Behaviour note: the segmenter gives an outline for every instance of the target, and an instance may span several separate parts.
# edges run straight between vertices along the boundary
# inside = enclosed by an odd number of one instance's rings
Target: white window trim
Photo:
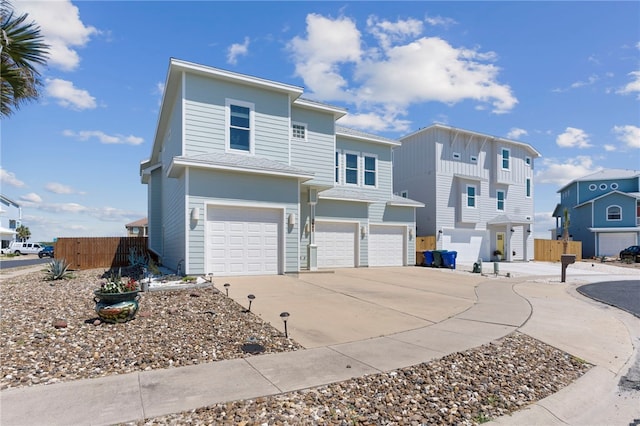
[[[611,205],[606,208],[606,221],[615,222],[623,221],[622,220],[622,210],[621,206],[617,205]],[[618,208],[620,212],[620,218],[618,219],[610,219],[609,216],[609,210],[612,208]]]
[[[337,178],[336,180],[334,175],[335,185],[341,185],[342,183],[342,166],[344,162],[341,151],[336,150],[335,152],[337,156],[338,161],[338,165],[334,165],[334,174],[337,166]]]
[[[455,160],[460,160],[461,158],[461,153],[457,152],[453,152],[452,154],[452,158]]]
[[[291,139],[293,139],[303,141],[307,141],[307,125],[306,123],[293,121],[291,124]],[[301,138],[294,136],[293,126],[299,126],[303,128],[304,130],[304,136],[305,137]]]
[[[530,178],[526,178],[525,181],[525,197],[527,198],[531,198],[533,190],[532,189],[532,179]],[[527,183],[528,181],[528,185],[527,187]],[[527,195],[527,191],[529,192]]]
[[[501,169],[504,170],[511,170],[511,158],[512,160],[511,154],[511,150],[508,148],[501,148],[501,154],[500,159]],[[504,154],[505,150],[508,154],[508,167],[504,168],[504,162],[505,158]]]
[[[614,182],[609,185],[609,187],[613,190],[617,190],[619,187],[618,183]]]
[[[403,190],[400,192],[400,196],[404,198],[408,198],[408,190]]]
[[[470,157],[470,162],[475,163],[479,162],[478,161],[478,156],[472,155]]]
[[[477,202],[478,200],[478,189],[476,185],[467,184],[465,188],[465,208],[472,209],[476,209],[478,204]],[[473,206],[469,206],[469,193],[468,189],[471,187],[474,188],[474,197],[473,195],[474,200],[474,204]]]
[[[342,164],[341,168],[342,174],[342,184],[346,186],[358,187],[361,186],[362,179],[361,172],[362,174],[361,156],[359,152],[354,151],[342,150]],[[358,182],[354,184],[355,183],[349,183],[346,181],[347,171],[347,158],[346,160],[347,155],[355,155],[357,160],[357,167],[356,174]]]
[[[591,191],[595,191],[597,189],[597,185],[593,183],[589,185],[588,189]]]
[[[506,192],[503,190],[496,190],[496,210],[504,212],[505,211],[506,203]],[[499,195],[497,194],[502,194],[502,201],[503,207],[501,210],[499,207],[499,201],[500,203]]]
[[[255,104],[253,103],[227,98],[225,101],[225,152],[249,155],[254,155],[255,151]],[[230,131],[231,123],[230,106],[235,105],[251,109],[250,110],[249,125],[249,151],[234,149],[230,148]]]
[[[378,184],[379,166],[378,156],[375,154],[362,153],[362,177],[361,181],[362,183],[361,187],[374,188],[378,188]],[[365,176],[366,170],[365,166],[366,160],[365,162],[365,157],[370,157],[375,159],[375,171],[374,169],[375,177],[375,181],[374,185],[367,185],[365,182]]]
[[[532,166],[532,157],[528,156],[526,156],[525,159],[525,164],[530,167]]]
[[[604,191],[604,189],[605,191],[608,187],[606,183],[602,183],[599,185],[599,189]]]

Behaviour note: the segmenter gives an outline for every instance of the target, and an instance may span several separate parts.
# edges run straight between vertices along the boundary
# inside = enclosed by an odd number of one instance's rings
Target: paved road
[[[615,281],[603,282],[585,285],[578,287],[577,291],[586,296],[599,301],[619,308],[631,313],[640,318],[640,280],[630,280],[626,281]]]
[[[46,257],[42,259],[38,258],[36,254],[35,256],[23,256],[26,258],[22,259],[0,260],[0,269],[4,270],[12,268],[29,266],[41,264],[45,264],[51,261],[51,259]]]

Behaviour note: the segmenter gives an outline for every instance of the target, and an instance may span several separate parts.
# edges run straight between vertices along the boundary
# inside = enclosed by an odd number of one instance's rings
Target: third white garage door
[[[602,256],[617,256],[620,251],[632,245],[636,245],[636,234],[631,232],[627,233],[599,233],[599,247],[597,255]]]
[[[370,225],[369,248],[369,266],[404,266],[404,246],[405,248],[404,233],[405,227],[399,226],[380,226]]]
[[[257,208],[210,206],[207,212],[207,272],[212,272],[216,276],[243,275],[278,274],[280,261],[280,224],[282,220],[282,210]]]
[[[317,248],[318,268],[355,267],[356,237],[357,224],[351,223],[325,222],[317,222],[315,232],[315,241]]]

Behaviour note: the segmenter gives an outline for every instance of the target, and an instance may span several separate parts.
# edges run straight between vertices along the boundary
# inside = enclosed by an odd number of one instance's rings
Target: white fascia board
[[[346,115],[347,113],[346,109],[335,106],[314,102],[306,99],[302,99],[298,98],[293,103],[293,105],[298,107],[331,113],[333,114],[335,120],[336,120]]]

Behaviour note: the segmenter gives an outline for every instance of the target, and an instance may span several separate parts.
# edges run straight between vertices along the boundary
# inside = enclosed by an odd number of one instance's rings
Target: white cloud
[[[15,187],[20,188],[27,186],[24,182],[18,179],[14,173],[10,172],[3,168],[0,168],[0,183],[5,184]]]
[[[410,130],[410,121],[399,119],[396,115],[374,112],[369,113],[353,114],[349,114],[339,119],[337,123],[340,125],[349,127],[366,129],[369,131],[377,132],[386,131],[406,132]]]
[[[246,56],[248,53],[248,49],[250,41],[249,37],[245,37],[243,44],[236,43],[232,44],[228,49],[227,58],[227,62],[233,65],[237,64],[237,58],[240,56]]]
[[[75,88],[72,82],[60,79],[46,79],[46,94],[58,100],[58,104],[64,107],[69,107],[76,110],[93,109],[97,107],[96,102],[94,97],[90,95],[88,91],[81,89]]]
[[[45,185],[45,189],[49,191],[50,192],[57,194],[72,194],[77,192],[71,187],[70,186],[55,182],[50,182]]]
[[[633,148],[640,148],[640,127],[635,126],[631,125],[626,125],[622,126],[614,126],[612,130],[617,135],[617,139],[625,143],[628,147]]]
[[[27,204],[38,204],[42,202],[42,199],[38,194],[34,193],[29,193],[22,196],[20,196],[20,200],[26,203]]]
[[[425,22],[432,26],[441,26],[445,28],[447,28],[453,25],[457,24],[458,23],[454,20],[455,19],[438,16],[433,17],[427,16],[425,18]]]
[[[561,187],[575,179],[588,175],[602,169],[601,167],[594,167],[592,158],[588,156],[576,156],[578,157],[568,159],[564,162],[560,162],[556,159],[551,158],[542,160],[542,164],[536,174],[536,183],[543,183],[554,184]]]
[[[626,85],[615,93],[626,95],[636,93],[638,94],[638,99],[640,99],[640,71],[634,71],[628,74],[633,80]]]
[[[556,141],[557,145],[564,148],[588,148],[592,146],[589,142],[589,136],[584,130],[571,127],[567,127],[564,133],[557,136]]]
[[[77,132],[70,130],[64,130],[62,135],[74,138],[80,141],[86,141],[95,137],[100,143],[107,144],[118,144],[139,145],[145,142],[143,138],[131,135],[127,136],[118,134],[114,135],[110,135],[98,130],[90,130]]]
[[[616,147],[614,145],[606,144],[604,145],[603,146],[606,152],[611,152],[616,150]]]
[[[69,1],[27,1],[21,0],[13,2],[14,10],[19,14],[28,13],[30,19],[36,22],[39,26],[46,43],[50,45],[48,65],[52,67],[56,67],[65,71],[71,71],[77,68],[80,62],[80,58],[76,49],[85,46],[89,41],[91,36],[98,33],[97,29],[91,26],[87,26],[81,21],[78,8]]]
[[[571,89],[575,89],[595,84],[596,82],[600,80],[600,77],[596,75],[591,75],[585,80],[580,80],[575,82],[571,84],[565,88],[557,88],[552,90],[552,92],[561,93],[569,91]]]
[[[512,128],[507,134],[507,138],[510,139],[514,139],[518,140],[520,137],[528,135],[528,133],[526,130],[519,128]]]
[[[466,100],[471,100],[489,106],[494,113],[507,113],[518,103],[509,86],[501,83],[497,79],[500,69],[492,63],[496,58],[496,53],[461,47],[457,48],[438,37],[420,37],[423,25],[421,21],[409,19],[393,22],[381,20],[372,15],[367,21],[367,30],[373,39],[363,43],[363,36],[354,21],[344,16],[334,19],[310,13],[307,17],[307,31],[305,35],[293,38],[288,45],[295,63],[295,71],[315,98],[327,101],[342,101],[358,104],[359,109],[366,114],[380,114],[378,120],[390,123],[388,128],[403,127],[392,124],[393,118],[402,117],[413,103],[439,102],[451,105]]]

